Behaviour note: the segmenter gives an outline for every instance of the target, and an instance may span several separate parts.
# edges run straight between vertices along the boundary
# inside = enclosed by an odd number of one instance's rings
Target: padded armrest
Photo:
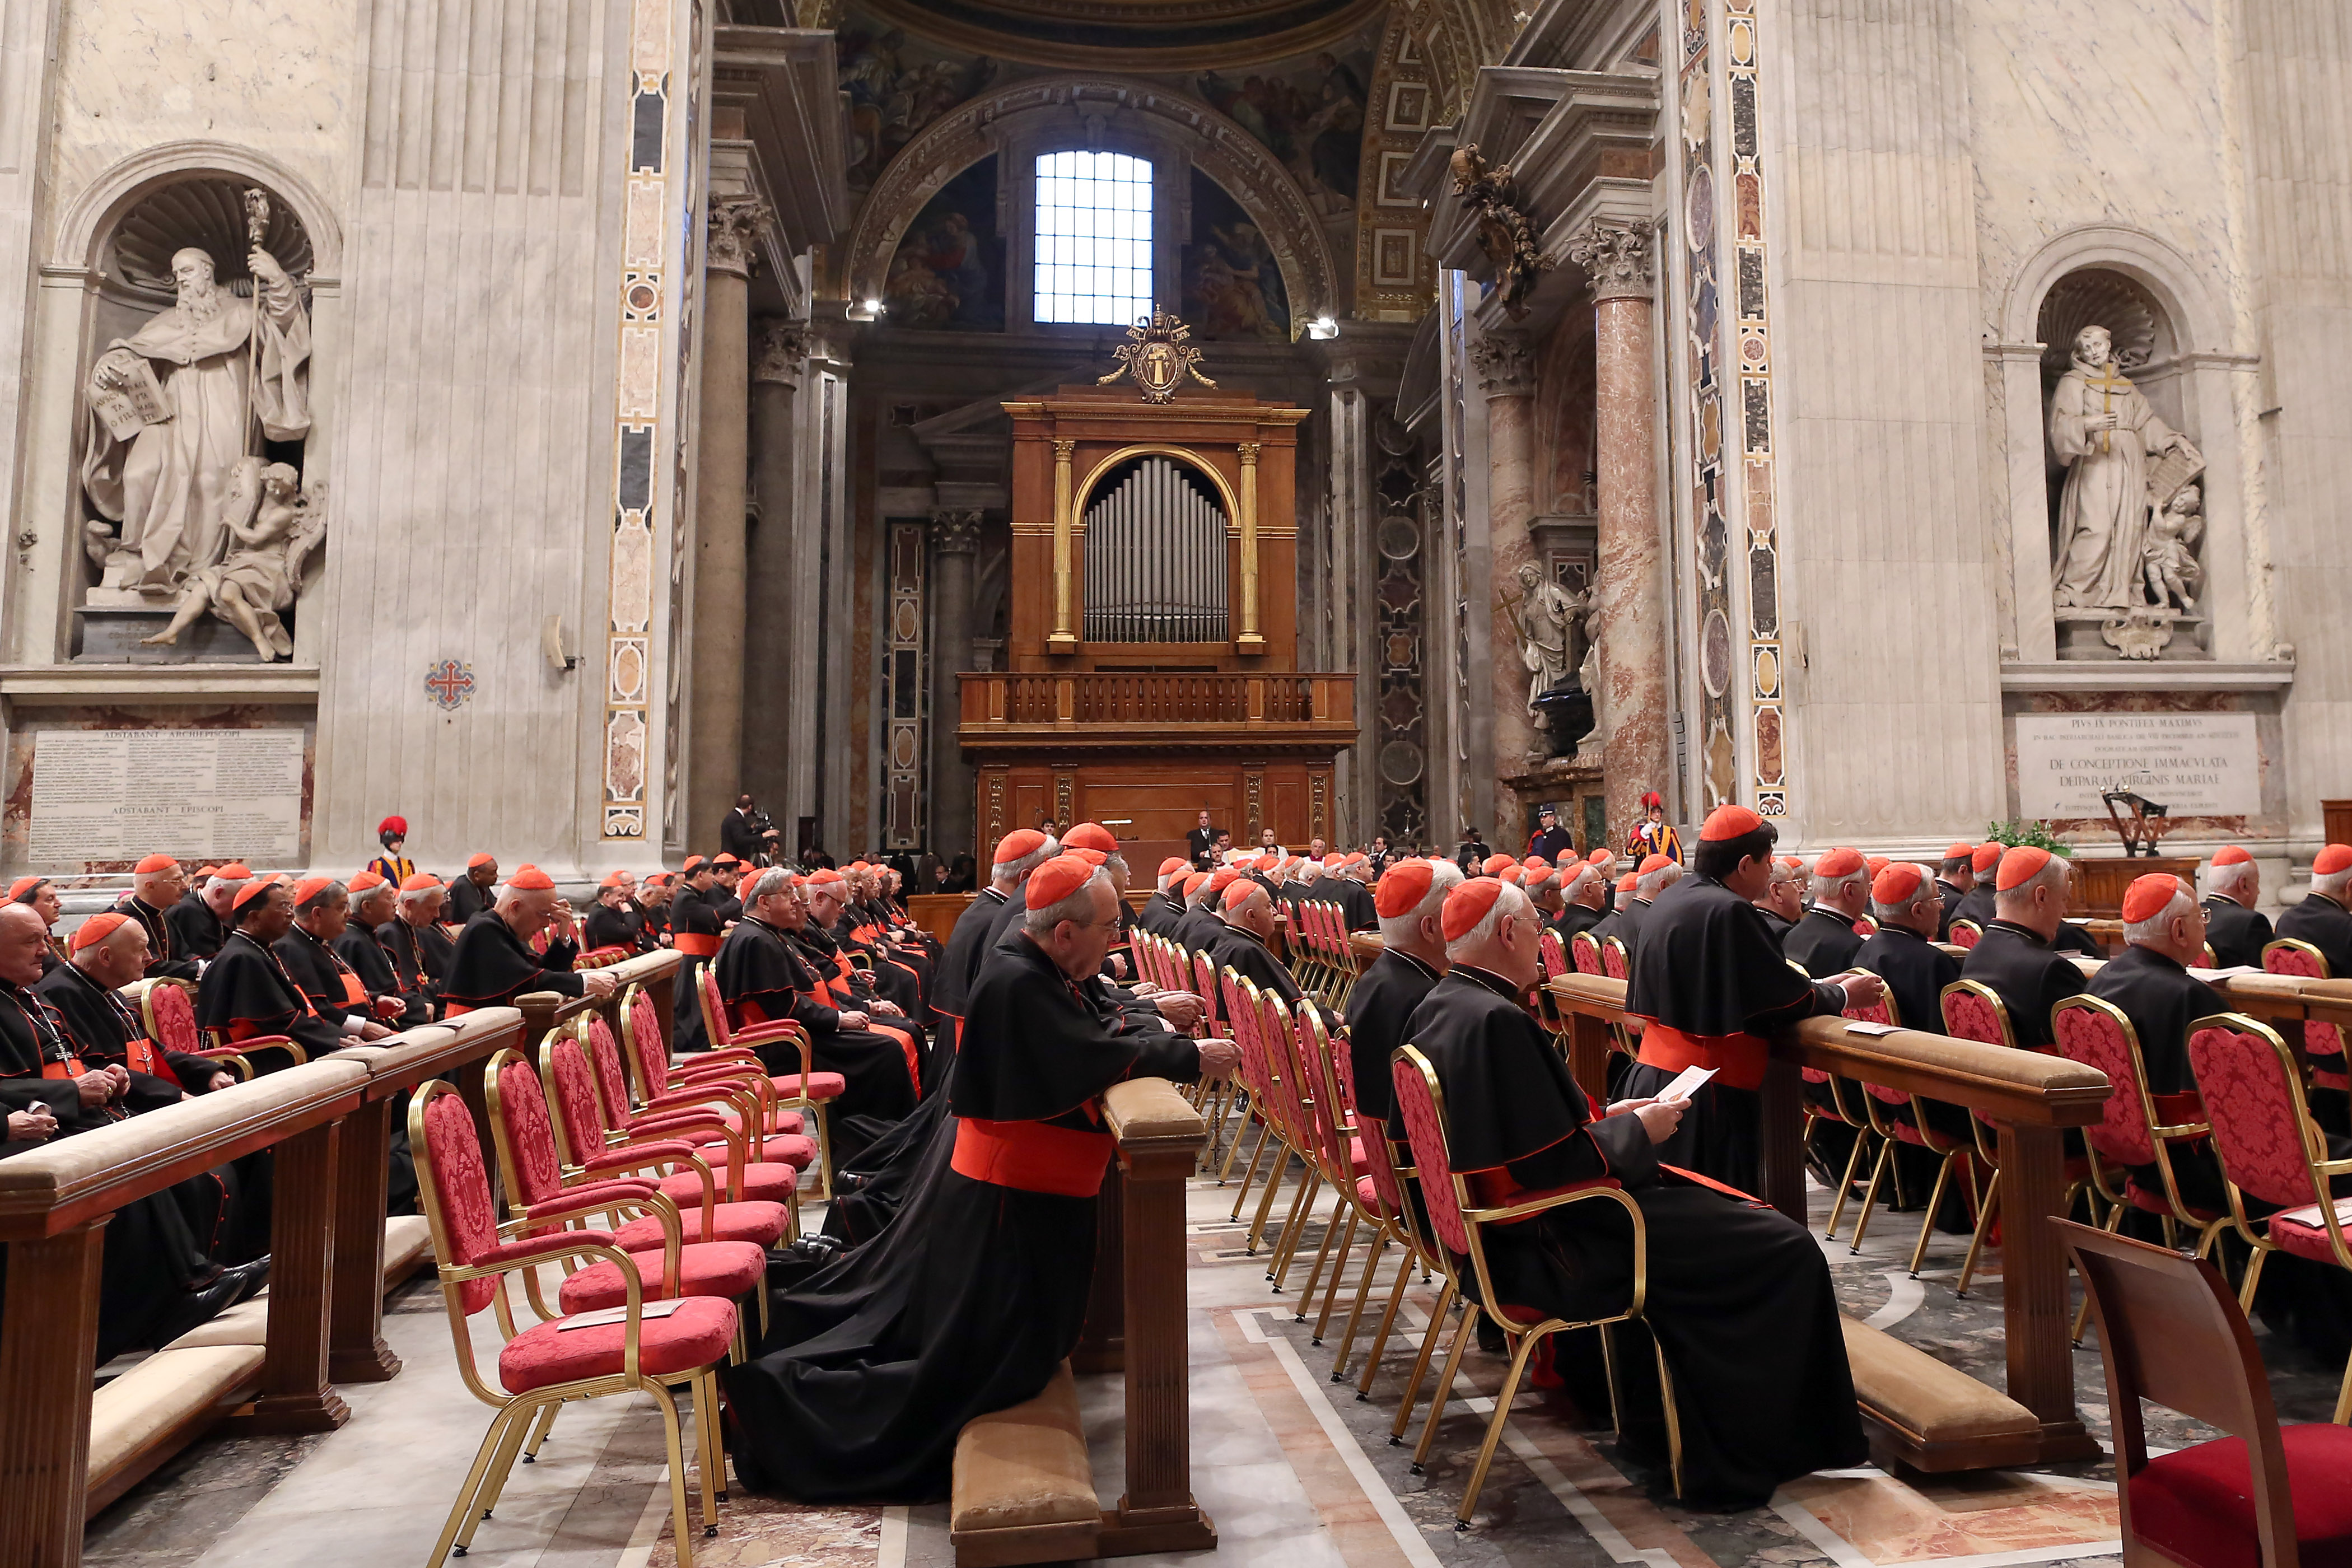
[[[650,1201],[657,1190],[654,1183],[618,1179],[583,1184],[564,1190],[558,1197],[528,1207],[522,1217],[536,1224],[596,1213],[614,1206],[644,1205]]]

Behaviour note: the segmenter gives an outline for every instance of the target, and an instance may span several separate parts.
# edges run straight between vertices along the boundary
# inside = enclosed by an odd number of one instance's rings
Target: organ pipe
[[[1088,641],[1181,642],[1223,641],[1227,634],[1227,521],[1222,509],[1178,463],[1158,456],[1142,458],[1087,506],[1085,631]]]

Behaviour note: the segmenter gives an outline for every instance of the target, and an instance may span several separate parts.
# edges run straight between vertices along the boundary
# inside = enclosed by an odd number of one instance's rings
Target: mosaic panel
[[[1724,368],[1721,363],[1721,284],[1717,258],[1714,84],[1708,0],[1684,0],[1679,76],[1683,164],[1683,240],[1686,273],[1683,370],[1689,395],[1692,434],[1690,505],[1698,581],[1696,620],[1702,631],[1699,711],[1704,802],[1706,808],[1736,797],[1738,779],[1731,730],[1734,720],[1727,668],[1731,604],[1725,454]]]
[[[929,703],[929,659],[924,630],[928,527],[920,521],[893,521],[889,525],[889,639],[884,665],[884,706],[887,728],[885,740],[884,822],[887,843],[891,847],[912,847],[923,842],[923,771]]]
[[[1778,586],[1776,479],[1772,440],[1769,322],[1763,215],[1766,182],[1760,159],[1758,117],[1760,21],[1756,0],[1727,0],[1724,32],[1729,88],[1736,223],[1732,242],[1736,274],[1744,508],[1747,529],[1750,752],[1755,810],[1769,817],[1788,815],[1790,785],[1784,746]]]

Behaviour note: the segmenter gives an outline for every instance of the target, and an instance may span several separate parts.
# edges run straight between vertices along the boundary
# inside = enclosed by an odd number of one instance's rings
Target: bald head
[[[527,942],[546,929],[552,921],[560,898],[559,892],[552,889],[518,889],[509,885],[498,901],[496,911],[517,936]]]
[[[149,937],[143,926],[136,921],[126,920],[102,938],[70,953],[69,963],[104,988],[112,989],[132,983],[143,976],[149,948]]]
[[[47,928],[39,914],[27,905],[10,903],[0,907],[0,980],[17,986],[30,986],[41,979],[42,954],[47,942]]]

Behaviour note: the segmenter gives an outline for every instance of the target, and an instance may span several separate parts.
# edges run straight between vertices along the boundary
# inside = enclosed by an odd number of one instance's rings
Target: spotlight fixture
[[[1328,316],[1315,318],[1308,325],[1307,333],[1311,339],[1325,340],[1336,338],[1339,332],[1339,327],[1335,319]]]

